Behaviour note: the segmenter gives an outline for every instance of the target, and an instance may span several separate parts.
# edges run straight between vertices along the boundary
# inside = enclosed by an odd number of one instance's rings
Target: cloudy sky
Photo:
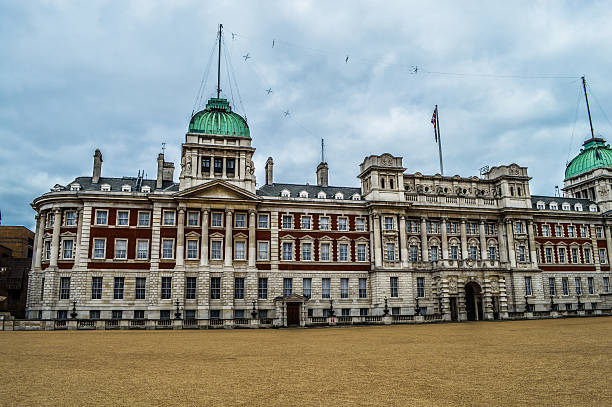
[[[28,203],[57,183],[66,184],[78,176],[91,175],[93,150],[100,148],[104,156],[103,176],[134,176],[142,169],[153,179],[162,142],[167,143],[167,160],[180,164],[180,148],[215,41],[218,22],[225,26],[225,44],[238,88],[228,81],[228,64],[222,61],[222,88],[237,112],[247,115],[256,152],[256,175],[261,185],[266,157],[274,157],[276,182],[315,183],[315,168],[320,159],[320,138],[325,138],[332,185],[357,186],[358,165],[366,155],[387,152],[402,156],[408,172],[439,173],[437,150],[430,121],[434,105],[439,104],[445,175],[477,176],[480,167],[516,162],[529,167],[533,194],[554,194],[554,185],[562,185],[565,162],[576,154],[590,130],[579,78],[584,73],[592,90],[591,107],[596,134],[612,135],[612,82],[609,76],[612,59],[612,13],[609,2],[484,2],[232,1],[0,1],[0,204],[2,223],[32,226],[34,213]],[[215,94],[216,57],[212,61],[202,101]]]

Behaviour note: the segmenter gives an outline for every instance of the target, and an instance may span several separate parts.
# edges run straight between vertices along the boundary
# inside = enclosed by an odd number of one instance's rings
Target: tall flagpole
[[[443,166],[443,162],[441,144],[440,128],[439,123],[439,114],[438,107],[436,104],[435,108],[436,114],[436,124],[437,138],[439,153],[439,157],[440,171],[441,175],[444,175]]]

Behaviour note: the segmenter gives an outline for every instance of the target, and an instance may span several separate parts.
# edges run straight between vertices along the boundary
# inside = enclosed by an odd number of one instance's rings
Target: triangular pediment
[[[215,180],[190,188],[186,189],[175,194],[177,198],[200,199],[211,199],[234,200],[260,200],[255,194],[222,180]]]

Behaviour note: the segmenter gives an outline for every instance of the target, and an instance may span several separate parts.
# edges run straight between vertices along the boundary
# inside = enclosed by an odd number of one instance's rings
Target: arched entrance
[[[468,321],[483,320],[483,314],[482,291],[480,285],[473,281],[471,281],[465,284],[465,305],[467,316]]]

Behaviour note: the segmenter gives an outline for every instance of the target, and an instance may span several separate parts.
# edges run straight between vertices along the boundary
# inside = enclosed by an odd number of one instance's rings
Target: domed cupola
[[[568,165],[565,172],[565,178],[566,180],[575,176],[585,173],[594,169],[608,167],[612,168],[612,150],[603,138],[599,137],[592,137],[585,141],[580,152]]]
[[[241,116],[233,112],[227,100],[222,98],[211,98],[208,102],[204,110],[197,112],[190,120],[188,132],[193,133],[210,134],[226,136],[234,136],[248,138],[250,139],[250,132],[246,120]]]

